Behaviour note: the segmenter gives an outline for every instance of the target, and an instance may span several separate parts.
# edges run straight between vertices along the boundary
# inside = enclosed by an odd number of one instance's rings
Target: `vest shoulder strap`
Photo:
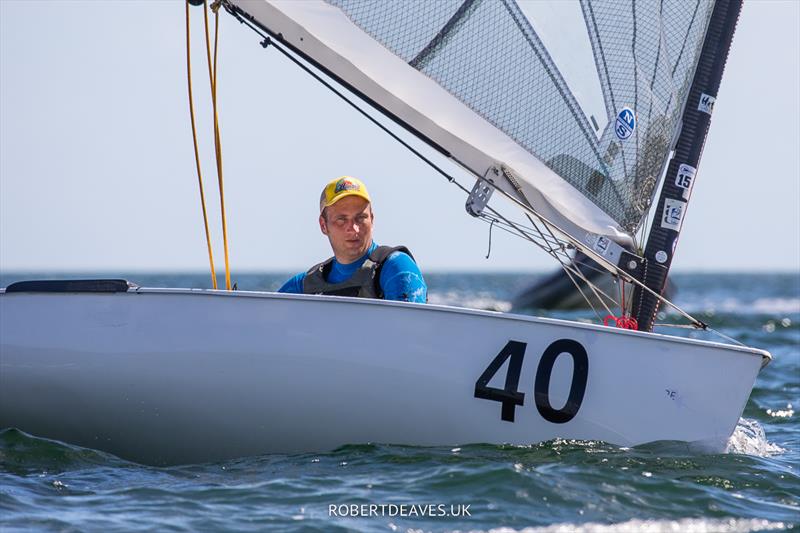
[[[405,253],[411,257],[414,260],[413,256],[407,247],[403,246],[378,246],[370,255],[369,259],[375,263],[375,269],[373,277],[374,287],[375,292],[378,298],[384,298],[384,294],[380,284],[380,277],[383,265],[390,255],[397,251]]]

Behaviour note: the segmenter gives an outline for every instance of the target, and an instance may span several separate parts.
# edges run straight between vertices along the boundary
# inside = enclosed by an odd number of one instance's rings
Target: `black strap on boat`
[[[126,292],[131,288],[136,288],[137,286],[123,279],[92,279],[88,280],[36,280],[22,281],[13,283],[6,288],[6,293],[22,292],[51,293],[109,293]]]

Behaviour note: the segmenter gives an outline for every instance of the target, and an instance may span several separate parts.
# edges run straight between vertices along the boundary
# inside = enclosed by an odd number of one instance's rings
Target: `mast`
[[[657,206],[654,221],[645,248],[645,266],[641,281],[654,292],[662,295],[672,261],[691,192],[695,175],[707,135],[714,103],[742,4],[742,0],[717,0],[713,9],[685,108],[682,117],[682,126],[675,148],[674,156],[669,165]],[[637,286],[634,292],[632,313],[641,331],[651,331],[660,301],[656,297]]]

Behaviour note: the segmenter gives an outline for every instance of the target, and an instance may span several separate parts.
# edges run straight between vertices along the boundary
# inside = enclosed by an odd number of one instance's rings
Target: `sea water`
[[[356,442],[325,453],[249,457],[227,462],[160,468],[139,465],[96,451],[7,430],[0,433],[0,531],[28,530],[97,531],[344,531],[719,532],[778,531],[800,529],[800,274],[675,274],[678,304],[725,335],[771,352],[775,359],[761,373],[725,454],[692,454],[659,444],[629,449],[601,442],[560,440],[522,446],[477,444],[437,448]],[[536,279],[526,274],[429,274],[430,302],[504,311],[509,310],[512,297]],[[104,274],[126,278],[142,286],[207,287],[211,279],[206,275]],[[259,275],[234,275],[240,289],[275,290],[289,274]],[[593,312],[550,312],[546,315],[600,322]],[[7,273],[0,275],[0,287],[31,275]],[[658,318],[661,323],[678,322],[677,315],[666,313]],[[699,335],[661,327],[667,333]],[[72,275],[68,277],[94,277],[98,274]]]

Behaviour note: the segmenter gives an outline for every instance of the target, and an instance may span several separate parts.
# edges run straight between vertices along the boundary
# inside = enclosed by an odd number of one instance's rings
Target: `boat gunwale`
[[[564,319],[544,317],[461,307],[450,305],[399,301],[341,296],[301,294],[242,290],[231,291],[220,289],[140,287],[136,286],[124,292],[108,293],[53,292],[18,292],[6,294],[5,288],[0,288],[0,296],[12,297],[33,294],[62,296],[80,294],[115,296],[127,294],[145,295],[150,294],[173,294],[215,297],[295,300],[319,302],[327,304],[346,303],[361,305],[384,306],[404,308],[411,308],[433,312],[476,316],[520,322],[553,325],[590,330],[600,333],[626,335],[654,340],[704,346],[742,352],[762,357],[762,368],[772,360],[772,355],[766,350],[744,345],[729,344],[707,340],[680,337],[658,333],[625,329]]]

